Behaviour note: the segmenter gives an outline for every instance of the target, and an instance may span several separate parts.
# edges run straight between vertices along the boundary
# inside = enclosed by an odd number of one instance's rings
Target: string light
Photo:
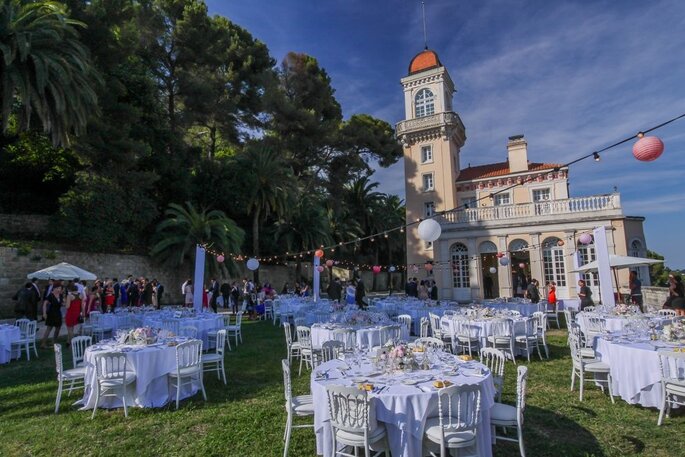
[[[593,152],[593,157],[595,161],[595,162],[599,162],[600,160],[600,156],[598,152]]]

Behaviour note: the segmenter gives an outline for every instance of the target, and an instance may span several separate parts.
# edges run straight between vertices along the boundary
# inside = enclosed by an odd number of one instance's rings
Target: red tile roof
[[[437,55],[434,51],[426,49],[420,53],[415,56],[410,63],[409,70],[410,75],[418,72],[434,68],[440,67],[441,63]]]
[[[489,164],[465,168],[461,170],[457,181],[466,181],[502,176],[512,173],[510,171],[508,162],[502,162],[500,163]],[[557,168],[561,168],[562,164],[540,163],[528,163],[528,172],[541,171]]]

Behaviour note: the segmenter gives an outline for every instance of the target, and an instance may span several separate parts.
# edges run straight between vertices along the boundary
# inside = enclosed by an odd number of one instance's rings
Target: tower
[[[452,96],[456,91],[450,76],[434,51],[426,49],[411,59],[407,76],[401,79],[405,103],[405,120],[396,124],[396,133],[403,146],[404,152],[406,199],[406,221],[410,223],[432,215],[436,212],[453,209],[458,205],[455,182],[459,175],[459,153],[466,140],[465,128],[461,120],[452,107]],[[416,224],[407,229],[407,264],[421,264],[434,258],[432,244],[418,239]]]

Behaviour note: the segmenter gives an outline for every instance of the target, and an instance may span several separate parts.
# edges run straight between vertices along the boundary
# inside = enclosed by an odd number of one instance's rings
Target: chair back
[[[532,318],[535,322],[537,330],[539,333],[543,333],[546,331],[547,325],[547,313],[537,311],[532,314]]]
[[[296,329],[297,338],[299,343],[302,348],[311,349],[311,328],[304,326],[297,326]]]
[[[197,338],[197,335],[198,331],[196,327],[192,326],[182,326],[180,330],[180,334],[181,336],[185,336],[191,338]]]
[[[84,361],[84,357],[86,349],[92,344],[92,336],[78,336],[72,338],[71,343],[72,359],[74,368],[78,367],[78,364]]]
[[[284,383],[284,392],[286,403],[287,408],[291,409],[292,388],[291,384],[290,367],[288,359],[282,359],[282,367]]]
[[[331,426],[335,429],[343,430],[349,432],[363,433],[369,431],[377,426],[374,410],[371,406],[370,400],[366,391],[357,389],[356,387],[348,387],[336,385],[328,385],[326,388],[328,400],[328,404]]]
[[[666,385],[679,385],[680,389],[678,390],[685,390],[685,353],[681,352],[679,353],[667,351],[659,351],[659,362],[662,387],[666,392]]]
[[[421,317],[420,322],[420,335],[419,335],[421,338],[426,337],[428,337],[430,324],[429,319],[426,317]]]
[[[235,325],[239,330],[241,327],[243,313],[243,311],[239,311],[236,315]]]
[[[293,343],[292,339],[292,335],[291,326],[288,322],[284,322],[283,321],[282,326],[284,330],[285,338],[287,346],[290,347]]]
[[[176,352],[177,372],[184,368],[197,367],[201,366],[202,346],[202,340],[192,340],[176,345]]]
[[[96,371],[96,376],[98,380],[114,381],[119,380],[124,380],[126,375],[127,363],[126,357],[123,353],[117,352],[111,352],[98,354],[94,358],[94,363]]]
[[[443,316],[454,316],[459,314],[458,311],[450,309],[444,311]]]
[[[172,332],[176,335],[179,335],[180,331],[180,325],[178,320],[172,319],[164,319],[162,322],[162,328],[167,331]]]
[[[427,337],[423,338],[419,338],[414,341],[415,346],[430,347],[438,349],[444,350],[445,343],[441,340],[433,337]]]
[[[537,337],[538,331],[538,322],[536,318],[534,317],[530,317],[532,318],[527,318],[525,321],[525,336],[530,338],[531,337]]]
[[[528,368],[522,365],[518,367],[517,386],[517,417],[519,425],[523,426],[523,414],[525,410],[526,402],[526,392],[527,386]]]
[[[676,312],[675,310],[669,309],[661,309],[657,311],[657,315],[662,316],[671,317],[675,317],[677,313]]]
[[[330,340],[324,342],[321,349],[322,359],[324,363],[338,358],[340,354],[344,351],[345,347],[344,342],[335,340]]]
[[[596,307],[591,305],[590,306],[586,306],[583,310],[583,312],[594,312],[596,311]]]
[[[223,356],[224,354],[226,342],[227,335],[227,331],[225,329],[221,329],[217,331],[216,338],[216,354]]]
[[[412,318],[410,315],[406,314],[402,314],[397,316],[397,319],[396,317],[398,323],[406,328],[408,333],[411,333],[412,322]]]
[[[347,349],[353,349],[356,345],[356,332],[354,329],[346,328],[336,329],[332,331],[333,339],[342,342],[346,350]]]
[[[443,433],[444,438],[444,431],[455,432],[469,431],[475,433],[480,422],[481,416],[480,412],[481,406],[481,394],[479,385],[465,385],[455,385],[444,388],[438,390],[438,411],[439,423]]]
[[[478,325],[473,325],[470,321],[463,319],[454,319],[452,323],[454,330],[455,336],[465,338],[479,338],[481,329]]]
[[[302,326],[306,326],[306,319],[303,317],[295,317],[294,320],[294,325],[297,327]]]
[[[384,326],[380,328],[381,345],[385,345],[387,342],[391,341],[395,342],[401,340],[401,330],[399,325],[387,325],[389,326]]]
[[[567,327],[570,331],[570,325],[575,322],[575,317],[572,312],[568,309],[564,309],[564,314]]]
[[[586,328],[588,332],[597,333],[603,333],[605,330],[605,320],[599,316],[591,313],[584,316],[586,324]]]
[[[491,335],[497,337],[513,337],[513,322],[508,319],[499,319],[492,322],[491,329]]]
[[[570,333],[568,337],[569,341],[571,355],[574,365],[582,366],[580,351],[581,346],[580,343],[580,338],[574,333]]]
[[[440,324],[440,317],[437,315],[433,313],[429,313],[429,317],[431,329],[431,333],[433,337],[441,339],[442,338],[442,334]]]
[[[61,377],[63,370],[63,365],[62,346],[59,344],[54,344],[54,351],[55,357],[56,371],[59,379],[60,376]]]
[[[229,314],[222,314],[222,319],[223,323],[222,324],[223,328],[226,328],[230,326],[231,324],[231,315]]]
[[[36,339],[37,323],[36,321],[30,321],[26,324],[25,329],[22,333],[22,337],[28,339],[29,341],[34,340]]]
[[[91,324],[95,326],[99,325],[100,319],[100,318],[102,314],[100,311],[91,311],[89,314],[89,319]]]
[[[28,326],[31,321],[29,319],[25,318],[20,318],[15,321],[15,326],[19,327],[20,333],[22,338],[24,338],[27,336],[27,332]]]
[[[493,381],[499,392],[502,390],[504,381],[504,375],[506,356],[501,350],[490,347],[480,348],[480,363],[486,366],[490,371],[493,377]]]

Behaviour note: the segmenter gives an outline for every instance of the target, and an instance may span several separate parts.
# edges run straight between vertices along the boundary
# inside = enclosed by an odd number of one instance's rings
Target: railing
[[[502,220],[552,215],[558,215],[621,209],[620,194],[611,194],[603,195],[573,198],[561,200],[498,206],[491,206],[447,212],[444,216],[447,223],[461,223]]]
[[[396,135],[400,135],[423,129],[434,127],[441,127],[445,125],[452,125],[463,126],[462,122],[457,113],[451,112],[444,112],[428,116],[402,121],[396,124]]]

